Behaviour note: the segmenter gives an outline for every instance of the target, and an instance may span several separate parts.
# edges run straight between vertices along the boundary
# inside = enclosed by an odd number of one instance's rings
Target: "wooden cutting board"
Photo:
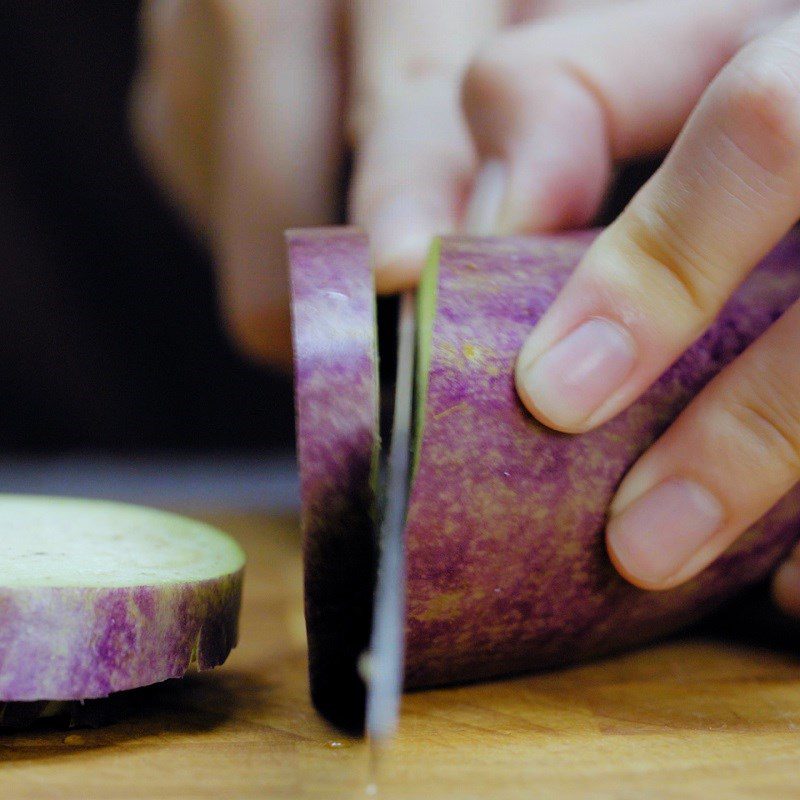
[[[401,733],[394,749],[385,756],[380,777],[380,798],[559,798],[781,798],[800,797],[800,660],[770,651],[692,638],[574,669],[474,686],[411,694],[405,698]],[[318,718],[308,702],[305,671],[299,543],[296,519],[231,514],[210,519],[240,539],[249,555],[241,645],[224,668],[140,693],[128,717],[101,730],[36,730],[0,737],[0,798],[160,798],[324,798],[330,800],[365,797],[367,755],[364,743],[341,736]]]

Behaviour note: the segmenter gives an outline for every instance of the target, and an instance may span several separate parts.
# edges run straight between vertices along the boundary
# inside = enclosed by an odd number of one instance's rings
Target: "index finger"
[[[611,418],[638,397],[709,324],[740,281],[793,223],[800,212],[800,15],[742,50],[710,85],[665,162],[613,225],[594,243],[565,288],[523,347],[517,365],[517,386],[523,402],[538,418],[555,428],[571,432],[592,428]]]
[[[414,285],[433,237],[455,229],[474,166],[474,151],[458,104],[459,77],[474,49],[501,24],[503,0],[430,0],[421,3],[404,0],[355,0],[353,7],[353,69],[350,104],[350,130],[356,144],[356,167],[350,194],[350,217],[370,234],[378,288],[386,293]]]
[[[505,0],[427,0],[423,2],[409,2],[405,0],[353,0],[351,7],[353,59],[350,93],[350,128],[355,139],[363,137],[378,114],[396,106],[421,83],[432,79],[458,77],[475,48],[498,27],[504,15]]]

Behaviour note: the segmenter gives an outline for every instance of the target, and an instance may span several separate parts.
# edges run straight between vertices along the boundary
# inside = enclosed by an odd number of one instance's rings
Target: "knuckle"
[[[629,263],[638,271],[637,281],[645,284],[645,288],[666,296],[700,326],[717,312],[722,292],[709,259],[697,250],[685,235],[679,231],[669,214],[660,209],[656,204],[633,202],[623,214],[623,250],[634,253]]]
[[[601,137],[605,140],[613,126],[609,124],[610,109],[602,91],[585,70],[575,63],[560,26],[539,23],[530,27],[502,33],[478,50],[465,70],[461,87],[461,105],[474,137],[479,145],[497,146],[495,140],[526,131],[547,115],[574,120],[574,125],[586,127],[586,137],[590,139],[598,128],[602,129]]]
[[[754,453],[770,464],[778,463],[793,475],[800,475],[800,401],[780,377],[770,378],[760,373],[758,376],[746,381],[742,389],[737,392],[731,392],[726,401],[725,410],[733,424],[734,436],[746,446],[745,452]]]
[[[800,146],[800,50],[787,46],[778,47],[759,44],[742,53],[733,63],[726,87],[728,101],[733,109],[735,118],[740,120],[760,138],[794,149]]]
[[[563,68],[555,54],[545,46],[541,31],[536,29],[525,32],[524,43],[516,32],[502,33],[477,51],[465,70],[461,87],[461,105],[475,137],[480,141],[484,133],[487,140],[493,132],[510,130],[522,120],[535,116],[537,108],[560,94],[564,73]]]
[[[513,107],[514,103],[522,99],[517,70],[511,60],[505,55],[501,36],[481,48],[468,64],[462,83],[462,105],[469,120],[483,113],[487,108],[504,107]]]

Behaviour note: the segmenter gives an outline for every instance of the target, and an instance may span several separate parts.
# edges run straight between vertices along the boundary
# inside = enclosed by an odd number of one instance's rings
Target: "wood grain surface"
[[[473,686],[411,694],[405,698],[400,736],[380,762],[379,793],[380,798],[559,798],[800,798],[800,662],[794,656],[693,637],[569,670]],[[364,743],[341,736],[319,719],[309,704],[305,671],[299,547],[296,519],[232,514],[210,518],[241,540],[249,555],[241,644],[227,665],[219,670],[137,693],[128,716],[101,729],[64,731],[44,728],[0,736],[0,798],[227,798],[365,798],[367,755]]]

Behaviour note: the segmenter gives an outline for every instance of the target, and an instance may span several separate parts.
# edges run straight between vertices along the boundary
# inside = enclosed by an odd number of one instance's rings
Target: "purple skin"
[[[791,233],[747,280],[709,331],[631,408],[595,431],[575,437],[554,432],[537,423],[518,402],[512,369],[520,345],[567,279],[592,237],[585,234],[505,240],[450,239],[443,241],[424,436],[409,509],[407,529],[408,601],[407,640],[407,686],[416,687],[477,679],[570,663],[640,644],[668,634],[709,613],[734,593],[764,577],[791,547],[800,529],[800,490],[795,489],[695,580],[667,592],[644,592],[625,582],[612,568],[604,547],[605,512],[623,475],[688,402],[716,374],[772,323],[800,293],[800,235]]]
[[[288,240],[293,307],[298,458],[300,463],[305,581],[305,602],[312,700],[321,712],[340,727],[357,732],[363,727],[365,688],[357,673],[357,659],[368,646],[375,576],[374,499],[373,473],[378,447],[378,388],[375,333],[375,295],[366,238],[353,228],[289,231]]]
[[[508,240],[446,239],[442,251],[424,436],[407,521],[408,608],[406,655],[408,688],[478,679],[566,664],[650,641],[670,633],[714,610],[728,597],[765,576],[794,543],[800,521],[800,490],[794,490],[694,581],[667,592],[644,592],[623,581],[610,564],[602,541],[606,509],[623,474],[704,385],[774,321],[800,293],[800,235],[792,233],[747,280],[713,326],[633,407],[596,431],[578,436],[559,434],[541,426],[521,407],[514,388],[513,366],[522,341],[556,295],[591,240],[591,233]],[[306,603],[312,694],[317,707],[334,722],[357,730],[363,721],[364,693],[354,663],[368,642],[375,562],[370,475],[377,435],[372,284],[365,239],[353,230],[298,231],[290,235],[297,372],[298,444],[302,484]]]
[[[0,589],[0,701],[82,700],[95,698],[183,676],[194,660],[201,671],[223,663],[237,640],[243,571],[196,583],[108,588],[38,588]]]

